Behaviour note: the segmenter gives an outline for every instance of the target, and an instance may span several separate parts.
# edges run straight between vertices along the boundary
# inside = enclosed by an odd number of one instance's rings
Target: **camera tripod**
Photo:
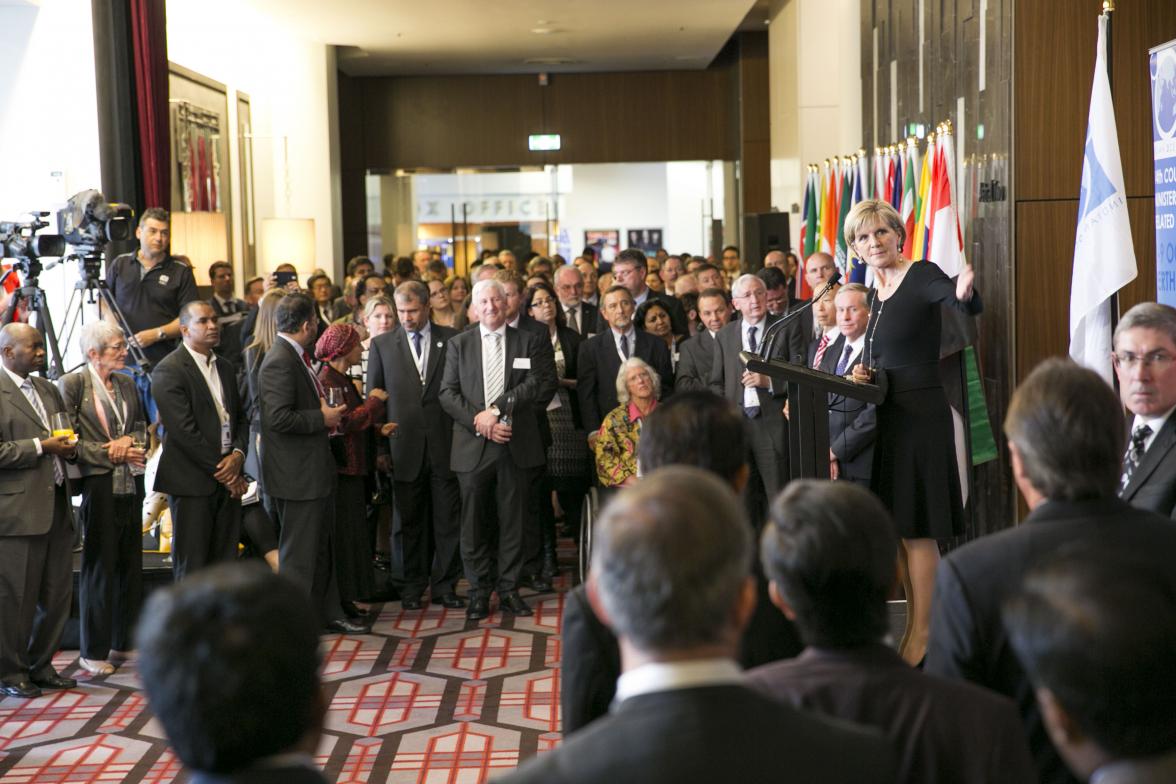
[[[104,282],[92,272],[101,267],[101,256],[74,254],[61,260],[82,260],[82,277],[75,285],[66,307],[65,321],[69,326],[66,335],[66,346],[71,343],[76,326],[84,321],[84,305],[99,302],[113,314],[117,324],[123,331],[135,366],[127,366],[133,373],[145,375],[150,370],[150,364],[134,339],[134,333],[130,328],[123,313]],[[8,307],[0,318],[0,324],[5,325],[13,321],[17,307],[37,314],[36,327],[43,334],[50,356],[47,378],[57,380],[66,374],[61,348],[44,291],[39,285],[40,263],[34,260],[27,263],[25,279],[21,287],[14,291]],[[0,285],[15,272],[14,268],[0,277]]]

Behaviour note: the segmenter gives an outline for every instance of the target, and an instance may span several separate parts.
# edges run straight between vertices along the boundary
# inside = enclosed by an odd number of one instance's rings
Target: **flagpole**
[[[1112,21],[1115,4],[1114,0],[1102,0],[1102,14],[1106,19],[1106,69],[1109,88],[1113,100],[1113,48]],[[1120,309],[1117,289],[1110,297],[1110,325],[1113,334],[1120,316]],[[1117,374],[1112,374],[1112,382],[1115,392],[1119,391]]]

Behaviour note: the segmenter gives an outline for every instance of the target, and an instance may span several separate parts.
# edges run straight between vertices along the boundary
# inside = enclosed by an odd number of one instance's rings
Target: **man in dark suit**
[[[31,698],[40,696],[42,689],[74,688],[77,681],[59,676],[52,664],[69,616],[72,592],[72,556],[73,530],[70,489],[64,460],[73,458],[77,450],[70,435],[52,436],[51,415],[67,411],[55,385],[30,373],[44,370],[46,353],[41,333],[27,324],[13,322],[0,329],[0,454],[0,657],[0,696]]]
[[[1075,782],[1047,737],[1031,684],[1012,649],[1000,617],[1001,605],[1037,560],[1067,543],[1102,536],[1146,548],[1176,539],[1176,527],[1168,518],[1133,508],[1115,495],[1125,438],[1119,419],[1120,403],[1109,386],[1100,376],[1067,360],[1053,359],[1041,363],[1013,394],[1004,425],[1009,447],[1013,476],[1032,513],[1017,527],[981,538],[954,551],[938,568],[926,664],[927,672],[968,680],[1010,697],[1018,704],[1041,782],[1048,784]]]
[[[279,557],[282,572],[307,592],[328,629],[348,633],[367,632],[367,627],[344,620],[334,573],[330,533],[333,527],[336,468],[327,433],[340,422],[346,406],[328,407],[307,352],[317,338],[318,322],[313,302],[305,295],[297,293],[284,296],[274,312],[278,335],[261,364],[258,381],[261,413],[261,445],[263,482],[280,520]]]
[[[635,309],[650,299],[662,302],[670,315],[672,330],[675,335],[683,336],[690,335],[685,313],[679,301],[674,297],[648,289],[646,278],[648,271],[648,263],[643,252],[635,248],[628,248],[618,253],[612,267],[614,284],[625,287],[632,295]],[[601,308],[596,327],[598,333],[604,332],[608,323],[607,316],[602,312],[606,304],[602,301]]]
[[[717,333],[730,321],[732,310],[724,291],[712,288],[702,291],[698,300],[698,313],[704,328],[681,344],[679,361],[675,378],[675,390],[680,391],[697,391],[709,389]]]
[[[209,267],[209,275],[213,290],[213,297],[207,301],[216,312],[220,334],[220,342],[216,348],[215,353],[231,362],[237,374],[243,373],[244,365],[242,354],[244,348],[243,333],[244,321],[251,307],[243,300],[235,297],[233,269],[231,264],[225,261],[216,261]]]
[[[218,316],[212,304],[198,300],[182,306],[179,316],[182,344],[159,363],[152,374],[152,386],[165,434],[153,489],[167,494],[174,528],[173,573],[177,582],[192,572],[216,562],[235,559],[240,538],[241,498],[248,484],[241,474],[248,445],[248,420],[238,393],[235,368],[228,360],[216,356],[214,350],[220,339]]]
[[[398,327],[371,340],[366,381],[368,390],[379,388],[388,392],[386,421],[399,425],[387,440],[381,439],[379,451],[389,455],[395,489],[393,496],[401,519],[404,557],[405,584],[401,594],[403,609],[421,609],[423,590],[431,585],[432,601],[454,609],[465,607],[464,601],[456,595],[455,585],[461,574],[460,545],[460,489],[450,465],[453,421],[441,406],[439,396],[448,342],[457,332],[430,322],[429,291],[420,281],[407,281],[398,286],[394,295],[399,319]]]
[[[563,310],[568,327],[585,339],[591,337],[595,332],[599,317],[599,311],[596,305],[584,301],[582,297],[584,281],[580,271],[574,264],[566,264],[556,269],[554,275],[554,285],[559,301],[559,308]]]
[[[1123,404],[1132,417],[1129,423],[1129,441],[1119,487],[1119,496],[1133,506],[1149,510],[1176,519],[1176,418],[1171,415],[1176,406],[1176,309],[1159,303],[1142,303],[1133,307],[1119,320],[1114,333],[1114,362]]]
[[[256,563],[215,565],[172,587],[155,592],[146,604],[138,629],[138,667],[152,714],[160,720],[173,751],[189,772],[192,784],[323,784],[327,779],[312,765],[327,704],[321,693],[319,639],[315,613],[303,592],[289,580]]]
[[[1112,540],[1086,543],[1064,548],[1029,572],[1020,591],[1006,603],[1002,615],[1013,648],[1032,680],[1050,738],[1071,770],[1084,782],[1176,782],[1176,682],[1171,673],[1172,650],[1176,650],[1176,581],[1172,567],[1176,553],[1171,547],[1128,548]]]
[[[819,332],[817,336],[807,342],[805,366],[812,368],[819,368],[824,358],[831,349],[835,354],[839,354],[843,347],[837,323],[837,315],[835,301],[835,296],[840,287],[835,285],[813,304],[813,310]],[[839,348],[833,349],[831,345],[839,341]]]
[[[829,395],[830,478],[850,481],[869,488],[873,459],[876,419],[876,406],[840,396]],[[841,287],[835,298],[836,320],[840,336],[827,350],[819,369],[828,373],[844,376],[862,359],[865,342],[865,333],[869,318],[868,289],[861,284],[851,283]]]
[[[739,493],[746,484],[749,469],[746,460],[746,430],[742,414],[730,403],[707,391],[682,392],[657,409],[643,425],[638,454],[641,473],[649,473],[670,465],[687,465],[706,469]],[[622,670],[617,638],[593,612],[583,584],[566,594],[561,630],[563,659],[560,683],[561,715],[565,737],[606,714],[616,692],[616,680]],[[796,655],[803,648],[795,627],[771,605],[766,581],[756,569],[757,599],[754,611],[740,639],[737,658],[741,666],[748,667]],[[723,449],[714,449],[713,444],[723,444]]]
[[[490,590],[497,590],[501,608],[516,615],[531,615],[531,611],[517,590],[522,562],[522,530],[529,489],[547,459],[536,412],[543,411],[556,390],[557,378],[549,342],[544,350],[534,332],[507,327],[504,288],[497,280],[483,280],[474,285],[473,301],[480,317],[478,328],[465,331],[449,341],[440,396],[442,408],[454,421],[450,467],[457,473],[462,496],[461,552],[471,589],[467,617],[477,619],[488,617]],[[491,534],[487,510],[497,509],[498,549],[496,560],[490,552]]]
[[[893,756],[880,734],[803,712],[750,690],[734,660],[739,636],[755,605],[755,586],[749,571],[752,557],[752,533],[740,516],[735,495],[720,479],[698,468],[675,466],[658,470],[617,494],[597,523],[587,593],[594,610],[619,636],[623,671],[612,711],[553,750],[524,764],[503,782],[641,782],[645,784],[691,781],[894,781]],[[707,575],[705,590],[700,590],[698,575]]]
[[[599,429],[604,417],[618,405],[616,379],[623,360],[635,356],[647,362],[661,376],[662,398],[667,397],[672,390],[673,372],[669,351],[664,341],[636,328],[634,324],[635,301],[628,289],[618,285],[610,288],[603,297],[601,312],[607,324],[595,336],[579,345],[576,391],[581,413],[581,419],[591,442]]]
[[[1010,700],[969,684],[924,674],[912,668],[881,639],[889,632],[888,596],[896,581],[897,536],[885,507],[867,489],[813,480],[794,480],[774,502],[761,544],[764,569],[770,579],[771,597],[785,615],[795,621],[807,646],[799,657],[758,667],[749,673],[750,680],[767,695],[819,713],[881,730],[890,739],[899,760],[898,780],[910,784],[1016,782],[1035,782],[1035,772],[1015,706]]]
[[[783,414],[786,392],[783,386],[775,389],[767,376],[749,371],[740,357],[742,351],[760,352],[763,348],[765,334],[777,322],[766,311],[766,287],[755,275],[746,274],[738,278],[732,286],[734,303],[743,318],[722,328],[716,336],[710,383],[711,390],[739,406],[748,421],[750,480],[743,496],[749,519],[755,525],[762,520],[768,501],[776,495],[789,476],[787,421]],[[772,347],[772,359],[786,358],[786,335],[778,335]]]

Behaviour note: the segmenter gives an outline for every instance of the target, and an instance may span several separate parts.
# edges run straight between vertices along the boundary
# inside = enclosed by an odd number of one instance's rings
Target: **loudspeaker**
[[[789,214],[784,212],[768,212],[770,213],[748,214],[744,216],[744,247],[742,253],[744,270],[753,272],[762,268],[764,256],[772,250],[791,251]]]

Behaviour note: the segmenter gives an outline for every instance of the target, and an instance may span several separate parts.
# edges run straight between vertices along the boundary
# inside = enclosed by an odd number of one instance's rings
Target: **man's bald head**
[[[787,258],[785,252],[778,250],[774,250],[765,255],[763,267],[777,267],[786,272],[787,266]]]
[[[40,370],[44,367],[45,355],[44,343],[39,331],[30,325],[20,322],[13,322],[0,329],[0,355],[6,368],[22,377],[33,371]]]

